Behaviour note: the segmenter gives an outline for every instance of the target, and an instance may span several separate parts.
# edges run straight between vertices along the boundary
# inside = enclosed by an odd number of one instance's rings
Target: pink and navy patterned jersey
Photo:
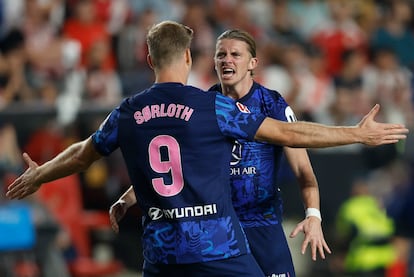
[[[144,230],[143,239],[144,258],[151,263],[195,263],[223,259],[244,254],[249,252],[248,244],[232,205],[229,169],[233,139],[252,140],[258,128],[264,119],[264,115],[247,113],[242,105],[237,106],[234,101],[217,93],[206,92],[191,86],[186,86],[179,83],[159,83],[146,90],[123,101],[119,107],[112,111],[92,138],[97,151],[103,155],[108,155],[119,147],[124,157],[139,205],[144,212],[143,221]]]
[[[265,143],[250,141],[243,139],[237,139],[233,146],[230,172],[231,178],[233,204],[243,227],[254,227],[271,225],[281,222],[282,204],[276,178],[280,164],[283,151],[283,146],[279,146]],[[276,91],[270,90],[255,82],[254,83],[248,94],[237,101],[244,105],[253,113],[258,113],[278,120],[292,122],[297,120],[292,110],[280,94]],[[220,85],[215,85],[210,90],[217,91],[221,91]]]

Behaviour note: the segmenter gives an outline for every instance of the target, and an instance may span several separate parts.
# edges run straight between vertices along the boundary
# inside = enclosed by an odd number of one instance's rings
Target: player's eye
[[[217,53],[216,56],[216,58],[224,58],[225,57],[225,53]]]

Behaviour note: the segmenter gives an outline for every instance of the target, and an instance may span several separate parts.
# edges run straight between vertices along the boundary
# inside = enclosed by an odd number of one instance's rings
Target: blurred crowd
[[[1,16],[0,43],[0,109],[19,103],[34,103],[52,106],[62,110],[62,125],[74,119],[77,110],[84,99],[99,106],[114,107],[122,97],[129,95],[152,83],[152,74],[146,63],[145,33],[149,25],[161,20],[170,19],[187,24],[195,30],[195,39],[193,44],[194,68],[189,83],[208,89],[216,80],[212,62],[216,37],[224,30],[230,28],[241,28],[253,34],[259,47],[260,70],[256,75],[256,79],[264,84],[281,92],[301,118],[336,124],[352,123],[369,109],[374,102],[383,105],[383,120],[403,122],[409,125],[413,125],[412,88],[412,71],[414,67],[414,38],[413,9],[411,1],[395,0],[355,0],[299,1],[265,0],[254,1],[244,0],[220,1],[174,0],[166,1],[98,0],[94,1],[72,0],[2,0],[0,7]]]
[[[158,21],[169,19],[184,23],[194,29],[195,35],[192,47],[193,63],[189,84],[207,89],[217,82],[213,61],[216,37],[225,30],[232,28],[244,29],[255,37],[258,48],[259,67],[254,76],[258,82],[281,93],[300,119],[332,125],[354,125],[377,103],[381,104],[381,111],[377,118],[380,121],[403,123],[411,130],[414,126],[414,3],[409,0],[147,0],[0,0],[0,187],[4,187],[25,168],[20,151],[27,151],[37,163],[45,162],[73,141],[86,136],[97,127],[104,115],[90,116],[87,120],[79,121],[79,114],[81,110],[99,108],[109,111],[125,98],[153,84],[153,75],[146,61],[147,51],[145,41],[147,28]],[[414,227],[406,222],[413,221],[413,206],[406,198],[414,192],[413,153],[406,150],[410,147],[404,142],[371,153],[370,170],[363,177],[364,182],[371,184],[370,192],[393,220],[392,236],[404,239],[404,243],[398,243],[398,258],[409,264],[411,248],[407,247],[414,237]],[[110,159],[96,165],[80,177],[84,207],[105,210],[130,184],[119,155],[112,155]],[[56,112],[43,123],[29,128],[30,121],[21,126],[1,115],[9,111],[26,113],[34,118],[33,107],[37,110],[52,110]],[[316,151],[320,153],[331,152],[359,153],[364,150],[360,144]],[[138,221],[126,218],[124,227],[133,231],[124,235],[130,238],[136,236]],[[124,262],[131,267],[136,266],[136,261],[123,255]],[[139,210],[132,210],[131,217],[139,215]],[[132,246],[120,241],[121,247]],[[327,197],[321,190],[321,198]],[[6,200],[0,195],[0,203]]]

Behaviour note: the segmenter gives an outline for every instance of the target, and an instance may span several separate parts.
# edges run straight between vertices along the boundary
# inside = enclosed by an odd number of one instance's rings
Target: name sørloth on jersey
[[[141,124],[155,118],[164,118],[166,117],[182,119],[182,120],[189,121],[194,111],[194,109],[184,105],[180,104],[176,104],[172,103],[167,105],[163,103],[159,105],[151,105],[145,106],[142,110],[134,112],[134,118],[137,124]]]

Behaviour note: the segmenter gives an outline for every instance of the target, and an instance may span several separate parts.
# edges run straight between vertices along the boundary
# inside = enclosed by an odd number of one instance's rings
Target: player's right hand
[[[27,170],[10,184],[7,189],[6,195],[10,200],[17,199],[22,199],[32,194],[38,190],[42,184],[38,180],[38,175],[39,175],[37,171],[39,166],[36,162],[33,161],[27,153],[23,153],[23,159],[28,166]]]
[[[127,206],[125,201],[121,199],[120,199],[117,201],[112,205],[111,206],[109,210],[109,214],[111,226],[113,230],[115,233],[119,233],[119,227],[118,222],[123,218],[126,213],[127,209]]]

